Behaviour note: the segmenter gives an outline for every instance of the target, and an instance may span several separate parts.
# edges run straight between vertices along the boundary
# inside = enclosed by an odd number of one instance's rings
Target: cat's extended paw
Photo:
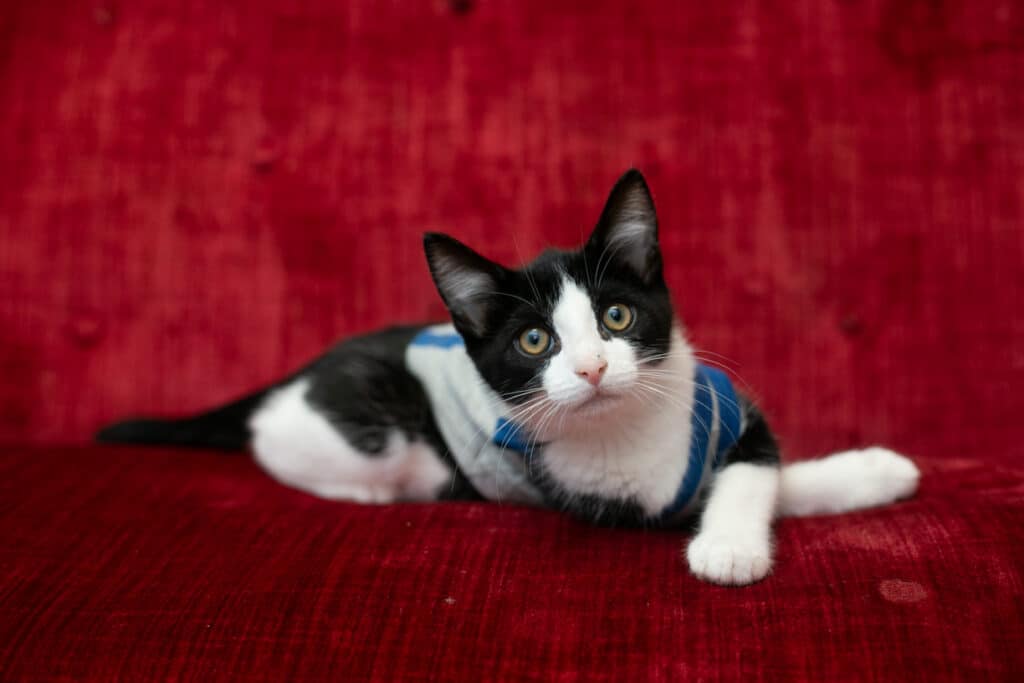
[[[865,467],[864,484],[873,488],[880,502],[888,502],[908,498],[916,492],[920,476],[918,467],[908,458],[884,447],[870,447],[862,450],[861,455]]]
[[[717,584],[738,586],[752,583],[763,579],[770,571],[772,564],[770,543],[766,540],[728,536],[709,532],[701,532],[689,544],[686,554],[690,569],[697,577]]]

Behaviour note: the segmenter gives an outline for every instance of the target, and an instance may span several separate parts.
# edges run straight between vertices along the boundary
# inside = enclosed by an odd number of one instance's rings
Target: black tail
[[[229,404],[196,416],[179,419],[133,419],[115,423],[100,430],[95,438],[98,442],[155,445],[167,445],[228,450],[242,450],[249,444],[250,432],[247,424],[248,419],[268,393],[268,389],[247,396]]]

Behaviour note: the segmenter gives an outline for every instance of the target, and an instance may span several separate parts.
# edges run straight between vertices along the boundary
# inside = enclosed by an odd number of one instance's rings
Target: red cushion
[[[893,507],[832,518],[785,520],[778,524],[778,567],[768,579],[749,588],[717,588],[690,577],[681,556],[685,538],[676,533],[597,529],[546,511],[481,503],[367,507],[318,500],[274,484],[247,457],[179,451],[108,448],[6,449],[0,458],[0,569],[0,680],[368,680],[752,680],[996,680],[1024,670],[1021,594],[1024,551],[1012,539],[1024,523],[1020,470],[969,459],[926,459],[920,497]]]

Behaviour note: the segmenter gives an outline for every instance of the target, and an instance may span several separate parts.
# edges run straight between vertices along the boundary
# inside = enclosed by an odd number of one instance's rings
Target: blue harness
[[[739,402],[734,387],[726,374],[719,369],[697,363],[694,380],[695,385],[691,423],[691,437],[685,474],[674,498],[655,520],[655,524],[666,525],[682,520],[694,510],[700,492],[712,472],[719,470],[725,463],[725,456],[737,442],[742,431],[742,416]],[[493,444],[504,450],[511,450],[529,461],[544,444],[537,444],[524,437],[522,426],[506,418],[498,417],[491,439]],[[425,329],[412,340],[411,345],[450,348],[463,346],[463,339],[457,334],[438,334]]]

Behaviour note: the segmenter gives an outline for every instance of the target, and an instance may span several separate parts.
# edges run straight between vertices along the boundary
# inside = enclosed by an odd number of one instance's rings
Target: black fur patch
[[[108,426],[100,430],[95,437],[97,441],[107,443],[131,443],[149,445],[169,445],[192,448],[207,448],[229,451],[245,449],[251,436],[247,424],[248,418],[260,405],[271,388],[266,388],[210,411],[196,416],[170,420],[146,418],[129,419]]]
[[[732,449],[726,454],[726,466],[737,463],[745,463],[769,466],[778,466],[780,462],[780,451],[777,441],[762,413],[752,401],[744,395],[737,393],[744,416],[744,429],[739,439]]]
[[[459,470],[438,429],[428,397],[422,385],[407,369],[404,362],[405,350],[421,326],[392,328],[342,341],[314,363],[303,373],[311,382],[306,398],[312,407],[323,415],[351,444],[371,457],[380,454],[386,446],[390,434],[397,430],[409,440],[423,442],[432,447],[456,475],[441,496],[447,499],[460,499],[480,497]]]

